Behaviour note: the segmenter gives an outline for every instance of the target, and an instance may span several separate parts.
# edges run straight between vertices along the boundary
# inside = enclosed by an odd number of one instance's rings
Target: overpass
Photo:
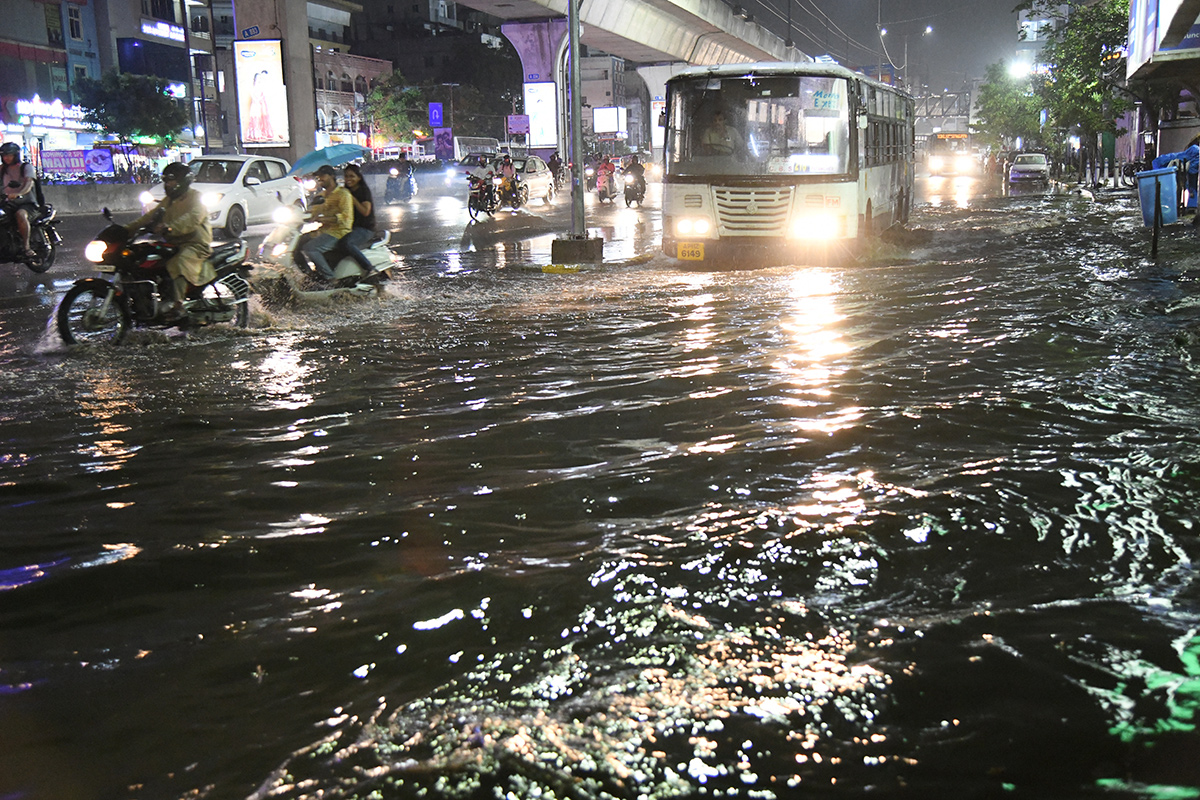
[[[580,44],[631,62],[645,81],[652,99],[664,97],[666,78],[686,66],[765,61],[812,61],[810,57],[752,20],[748,14],[719,0],[579,0]],[[457,0],[463,5],[505,20],[502,29],[522,59],[526,92],[526,112],[534,117],[537,103],[530,100],[530,84],[554,84],[554,113],[559,142],[537,142],[537,123],[534,119],[531,146],[562,146],[566,141],[567,77],[566,65],[568,0]]]

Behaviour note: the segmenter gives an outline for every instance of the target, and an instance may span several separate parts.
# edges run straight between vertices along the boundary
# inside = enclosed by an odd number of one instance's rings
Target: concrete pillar
[[[532,117],[535,110],[528,107],[528,97],[535,96],[542,102],[548,102],[547,98],[552,98],[555,105],[555,136],[557,141],[553,143],[530,142],[537,151],[556,149],[562,154],[566,152],[565,123],[567,110],[561,100],[565,95],[564,88],[566,81],[561,72],[561,56],[567,35],[567,20],[563,17],[536,22],[505,23],[501,29],[517,51],[521,59],[527,100],[525,112],[531,115],[531,126],[537,123]],[[548,83],[554,84],[554,91],[539,91]]]
[[[289,143],[287,147],[264,147],[242,148],[251,152],[280,157],[292,162],[314,149],[316,128],[315,94],[312,71],[312,56],[308,33],[307,4],[288,0],[234,0],[235,40],[231,46],[236,50],[237,40],[282,39],[283,69],[288,109]]]

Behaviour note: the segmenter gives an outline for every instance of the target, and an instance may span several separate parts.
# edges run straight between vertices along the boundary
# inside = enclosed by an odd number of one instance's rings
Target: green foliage
[[[973,125],[973,131],[980,142],[1003,148],[1020,137],[1027,146],[1043,141],[1040,121],[1042,102],[1033,92],[1028,78],[1013,78],[1003,63],[997,63],[987,66],[984,83],[980,87],[976,104],[978,112],[977,120]]]
[[[448,63],[433,81],[421,86],[409,85],[398,70],[380,83],[365,100],[378,138],[396,142],[412,142],[414,128],[428,133],[428,103],[442,103],[445,125],[453,128],[455,136],[487,136],[504,139],[504,119],[519,107],[522,91],[522,69],[519,58],[511,47],[493,48],[483,44],[477,37],[458,36]]]
[[[1050,74],[1034,80],[1034,87],[1049,115],[1051,125],[1061,130],[1077,130],[1086,146],[1093,147],[1098,133],[1118,133],[1116,119],[1134,104],[1123,85],[1125,62],[1122,52],[1128,34],[1129,0],[1072,0],[1066,4],[1053,0],[1026,0],[1016,9],[1032,11],[1043,17],[1063,20],[1047,41],[1041,60],[1052,65]],[[1064,20],[1058,12],[1061,5],[1066,5],[1069,11]]]
[[[172,142],[191,121],[186,110],[174,99],[166,94],[167,82],[164,78],[109,71],[98,80],[85,77],[77,78],[72,88],[78,104],[84,111],[83,120],[117,137],[120,141],[129,142],[135,136],[158,137],[167,142]]]
[[[376,138],[385,139],[395,142],[409,142],[413,140],[413,128],[425,125],[426,115],[421,92],[414,87],[407,86],[401,71],[397,70],[378,84],[365,100],[372,122]]]

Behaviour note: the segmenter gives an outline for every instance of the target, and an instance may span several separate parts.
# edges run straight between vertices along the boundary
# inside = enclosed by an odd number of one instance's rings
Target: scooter
[[[258,250],[258,261],[283,266],[294,264],[308,277],[317,277],[311,265],[302,264],[297,258],[296,248],[302,234],[313,231],[320,227],[319,223],[306,219],[303,210],[293,206],[279,206],[272,215],[276,226],[264,239]],[[337,247],[326,256],[334,271],[334,287],[349,287],[361,284],[376,285],[387,280],[398,261],[387,245],[390,238],[390,231],[376,231],[375,238],[362,250],[373,268],[369,271],[365,270],[357,261]]]
[[[613,203],[618,192],[616,185],[614,173],[607,171],[598,171],[596,187],[597,196],[599,201]]]
[[[398,168],[393,167],[389,171],[389,176],[386,182],[384,203],[404,202],[414,197],[417,192],[417,187],[414,174],[410,167],[406,175],[401,175]]]

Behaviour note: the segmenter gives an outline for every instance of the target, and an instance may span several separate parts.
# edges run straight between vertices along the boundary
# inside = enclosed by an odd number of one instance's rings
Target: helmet
[[[21,150],[20,146],[14,142],[6,142],[2,145],[0,145],[0,158],[7,155],[13,155],[18,159],[20,158]]]
[[[164,167],[162,174],[164,180],[171,178],[177,181],[174,189],[168,192],[169,196],[174,199],[182,196],[188,189],[192,181],[192,174],[189,168],[183,164],[178,162],[173,162]]]

